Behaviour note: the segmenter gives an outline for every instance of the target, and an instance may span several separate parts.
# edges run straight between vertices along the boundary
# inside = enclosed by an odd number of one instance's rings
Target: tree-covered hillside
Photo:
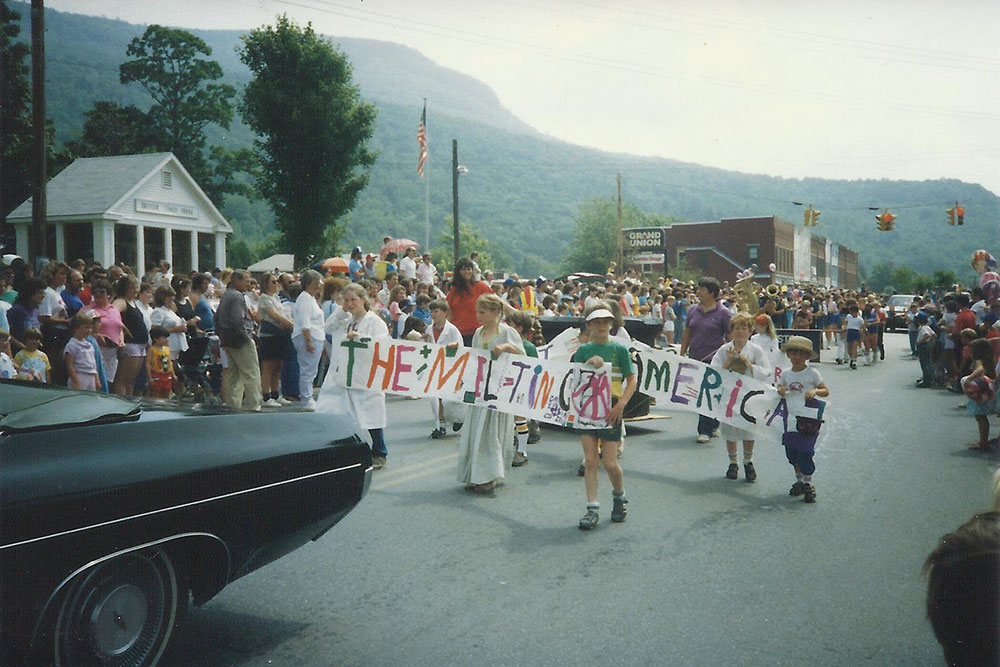
[[[663,159],[612,154],[561,142],[539,134],[508,112],[488,87],[472,78],[437,65],[414,50],[395,44],[335,37],[331,39],[350,57],[362,97],[378,105],[377,125],[371,144],[379,153],[368,186],[345,221],[344,244],[376,248],[385,234],[424,240],[424,183],[416,177],[416,129],[424,96],[428,99],[430,213],[432,242],[451,225],[451,140],[459,141],[459,162],[469,170],[460,180],[460,217],[487,239],[502,246],[512,265],[503,268],[527,274],[559,272],[581,206],[594,198],[614,195],[617,171],[623,172],[625,200],[645,212],[689,221],[774,214],[801,225],[803,208],[791,202],[810,203],[822,212],[816,233],[858,250],[863,268],[888,260],[927,274],[936,269],[954,269],[967,276],[970,253],[981,247],[1000,252],[1000,199],[980,186],[953,180],[923,181],[786,179],[745,174]],[[47,10],[48,110],[60,142],[78,136],[85,113],[97,99],[148,107],[149,100],[142,88],[118,84],[118,69],[129,41],[143,32],[144,26]],[[273,216],[264,204],[232,196],[223,208],[243,241],[259,242],[274,230]],[[239,31],[192,31],[207,41],[225,72],[225,80],[242,89],[249,75],[238,59]],[[209,132],[209,142],[233,149],[249,145],[254,137],[240,120],[227,132]],[[898,216],[897,232],[878,233],[870,207],[887,207]],[[957,200],[966,207],[966,225],[949,228],[943,211]],[[22,39],[30,35],[28,4],[11,3],[22,16]]]

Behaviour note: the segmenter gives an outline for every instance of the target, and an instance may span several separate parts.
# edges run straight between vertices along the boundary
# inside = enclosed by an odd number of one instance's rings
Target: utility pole
[[[622,176],[620,171],[617,175],[617,258],[618,276],[624,275],[623,252],[622,227]]]
[[[32,224],[29,230],[28,263],[34,266],[38,258],[47,255],[46,230],[46,162],[45,125],[46,112],[45,89],[44,16],[44,0],[31,0],[32,49],[31,53],[32,65]]]
[[[460,249],[459,238],[459,200],[458,189],[459,175],[458,152],[458,142],[454,138],[452,143],[453,151],[453,167],[452,171],[453,181],[453,242],[454,260],[458,261]]]

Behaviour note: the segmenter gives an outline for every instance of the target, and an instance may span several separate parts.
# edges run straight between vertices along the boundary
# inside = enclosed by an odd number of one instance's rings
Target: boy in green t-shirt
[[[612,522],[624,522],[626,517],[626,500],[623,483],[623,474],[618,461],[618,447],[621,440],[623,411],[636,389],[636,377],[627,348],[610,338],[610,331],[615,323],[615,316],[599,303],[588,309],[586,320],[590,342],[581,345],[573,355],[573,361],[601,368],[606,362],[611,364],[611,392],[612,406],[606,417],[608,429],[580,430],[580,436],[585,458],[585,472],[584,476],[587,499],[587,513],[579,522],[579,529],[588,530],[595,528],[599,518],[598,486],[597,471],[600,463],[598,441],[603,441],[603,464],[613,488],[613,507],[611,515]]]

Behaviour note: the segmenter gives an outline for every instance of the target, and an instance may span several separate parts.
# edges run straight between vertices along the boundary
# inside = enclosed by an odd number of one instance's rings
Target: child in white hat
[[[813,402],[815,397],[826,397],[830,394],[819,372],[814,368],[807,365],[813,354],[812,340],[802,336],[791,336],[786,342],[783,349],[791,362],[791,369],[784,369],[777,383],[777,392],[784,397],[799,396],[809,407]],[[818,420],[807,420],[800,417],[797,421],[796,430],[785,432],[782,437],[787,459],[795,469],[796,481],[788,492],[792,496],[804,496],[805,503],[814,503],[816,499],[816,490],[812,483],[815,466],[813,459],[819,428]]]

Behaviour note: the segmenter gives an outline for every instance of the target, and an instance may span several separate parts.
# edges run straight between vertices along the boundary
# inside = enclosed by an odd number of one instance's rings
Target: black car
[[[98,394],[5,381],[0,387],[0,664],[115,665],[151,665],[157,662],[190,601],[202,605],[232,581],[321,536],[356,506],[371,485],[371,452],[355,425],[324,414],[297,412],[265,414],[132,400]]]

